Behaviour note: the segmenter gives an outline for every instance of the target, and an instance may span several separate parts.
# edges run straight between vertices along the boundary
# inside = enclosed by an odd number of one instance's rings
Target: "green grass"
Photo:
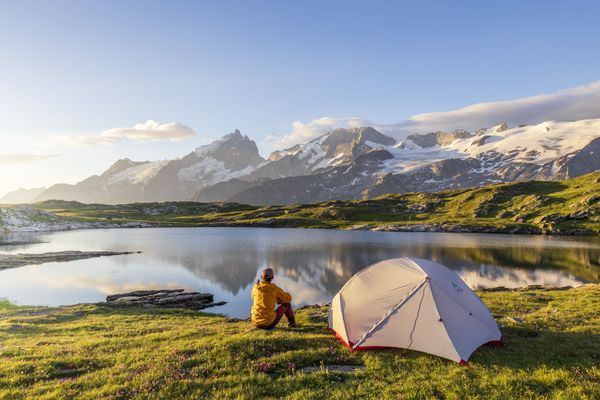
[[[347,229],[363,225],[393,230],[416,224],[434,225],[442,230],[461,230],[483,232],[566,234],[600,235],[600,171],[580,177],[556,182],[525,182],[496,184],[480,188],[453,190],[434,193],[413,193],[385,195],[374,199],[351,201],[332,201],[314,204],[257,207],[232,203],[197,203],[193,202],[141,203],[118,205],[87,204],[54,200],[38,203],[36,207],[56,213],[59,217],[81,221],[144,222],[159,226],[254,226]]]
[[[2,310],[4,312],[8,312],[14,310],[19,310],[22,308],[18,306],[13,304],[8,300],[6,299],[0,298],[0,310]]]
[[[332,399],[364,398],[443,399],[483,398],[488,399],[540,398],[572,399],[600,398],[600,284],[570,290],[522,290],[479,293],[500,324],[507,344],[502,348],[482,347],[474,353],[467,367],[426,354],[404,350],[383,350],[351,353],[326,331],[326,307],[309,307],[297,312],[301,326],[298,330],[277,329],[271,332],[251,330],[250,322],[181,310],[115,309],[100,305],[79,305],[61,308],[18,307],[0,301],[0,399],[48,399],[52,398],[115,399],[253,398]],[[347,374],[320,371],[312,373],[297,372],[302,367],[330,364],[361,365],[365,370]],[[519,324],[507,317],[519,317],[524,321]]]

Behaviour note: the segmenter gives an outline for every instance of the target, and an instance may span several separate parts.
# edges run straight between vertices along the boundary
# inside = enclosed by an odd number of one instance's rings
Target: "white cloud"
[[[474,104],[454,111],[425,113],[412,116],[406,121],[389,125],[377,125],[382,131],[398,137],[402,137],[415,132],[421,133],[430,131],[464,129],[471,130],[486,127],[505,122],[510,126],[525,124],[536,124],[551,120],[563,121],[576,120],[600,117],[600,81],[589,85],[577,87],[551,94],[541,95],[513,100]]]
[[[333,129],[341,127],[356,127],[372,125],[370,121],[355,117],[345,118],[322,117],[307,123],[300,121],[296,121],[292,123],[292,131],[281,136],[268,136],[266,140],[271,146],[278,149],[290,147],[296,144],[307,142]]]
[[[152,120],[147,120],[146,122],[137,124],[129,128],[112,128],[97,134],[75,135],[62,135],[54,137],[55,141],[70,145],[85,145],[112,144],[119,141],[127,139],[141,142],[165,140],[181,140],[195,136],[197,132],[192,128],[175,122],[167,123],[162,123]]]
[[[139,290],[150,290],[158,288],[165,288],[169,289],[182,288],[189,290],[195,289],[188,285],[177,282],[158,282],[154,280],[144,281],[137,280],[131,281],[121,282],[114,278],[109,276],[83,275],[77,275],[65,276],[61,274],[60,276],[42,276],[41,280],[43,284],[53,288],[68,289],[92,289],[104,294],[124,293]]]
[[[17,164],[28,163],[36,161],[45,160],[57,156],[57,154],[48,154],[26,153],[9,153],[7,154],[0,154],[0,164]]]
[[[289,147],[295,144],[304,143],[321,135],[334,128],[339,127],[372,126],[384,133],[400,139],[412,133],[423,133],[440,130],[447,131],[458,129],[472,130],[492,126],[504,122],[511,126],[515,126],[523,124],[537,124],[545,121],[554,120],[563,121],[593,118],[600,118],[600,81],[588,85],[576,87],[555,93],[535,96],[513,100],[482,103],[472,105],[452,111],[417,114],[404,121],[393,124],[378,124],[357,117],[347,118],[323,117],[307,123],[297,121],[292,124],[292,129],[289,133],[279,136],[269,136],[266,141],[270,145],[275,148]]]

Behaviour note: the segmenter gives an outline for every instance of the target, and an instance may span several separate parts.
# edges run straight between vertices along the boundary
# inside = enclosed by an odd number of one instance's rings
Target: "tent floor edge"
[[[347,342],[332,328],[327,328],[334,336],[336,339],[346,346],[349,350],[353,352],[358,351],[372,350],[383,349],[388,349],[392,348],[399,349],[399,348],[391,346],[361,346],[354,348],[353,347],[354,343],[352,342]]]
[[[344,340],[333,328],[328,328],[329,331],[333,334],[336,339],[343,343],[346,347],[352,351],[354,350],[352,348],[353,344],[352,342],[349,343]]]
[[[488,342],[484,344],[491,347],[495,347],[499,348],[504,346],[504,338],[502,335],[499,340],[494,340],[488,341]]]

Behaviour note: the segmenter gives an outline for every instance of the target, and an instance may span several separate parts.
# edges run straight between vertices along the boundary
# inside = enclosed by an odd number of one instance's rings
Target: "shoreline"
[[[331,226],[303,226],[291,223],[283,219],[275,221],[273,220],[250,222],[205,223],[193,224],[179,224],[139,222],[113,223],[105,224],[101,221],[89,222],[89,227],[87,221],[66,221],[58,226],[53,226],[46,229],[26,229],[21,228],[10,230],[4,227],[0,228],[0,235],[10,235],[61,232],[83,230],[105,229],[168,228],[229,228],[312,229],[347,231],[423,233],[461,233],[484,234],[498,234],[532,236],[581,237],[600,237],[600,233],[586,230],[577,229],[555,232],[548,232],[538,227],[527,225],[498,226],[482,225],[469,226],[465,224],[446,223],[424,224],[388,224],[380,225],[366,224]],[[5,243],[0,241],[0,246],[6,246],[31,244],[23,241],[9,241]],[[69,222],[73,222],[73,227],[64,227]]]

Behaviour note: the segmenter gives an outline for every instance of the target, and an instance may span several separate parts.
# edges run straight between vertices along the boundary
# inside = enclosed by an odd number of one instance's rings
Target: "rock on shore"
[[[362,224],[350,226],[345,230],[355,230],[385,232],[440,232],[463,233],[488,233],[511,234],[537,235],[542,234],[553,234],[583,236],[595,234],[592,231],[583,229],[560,230],[556,229],[545,229],[532,225],[500,225],[496,226],[486,225],[472,225],[460,224],[441,223],[437,224],[388,224],[379,226],[375,226],[370,224]]]
[[[106,302],[111,305],[118,306],[138,306],[149,307],[172,308],[184,308],[196,310],[201,310],[206,308],[224,305],[227,302],[213,302],[213,295],[209,293],[190,292],[183,289],[159,289],[155,290],[142,290],[119,294],[110,295],[106,297]]]

